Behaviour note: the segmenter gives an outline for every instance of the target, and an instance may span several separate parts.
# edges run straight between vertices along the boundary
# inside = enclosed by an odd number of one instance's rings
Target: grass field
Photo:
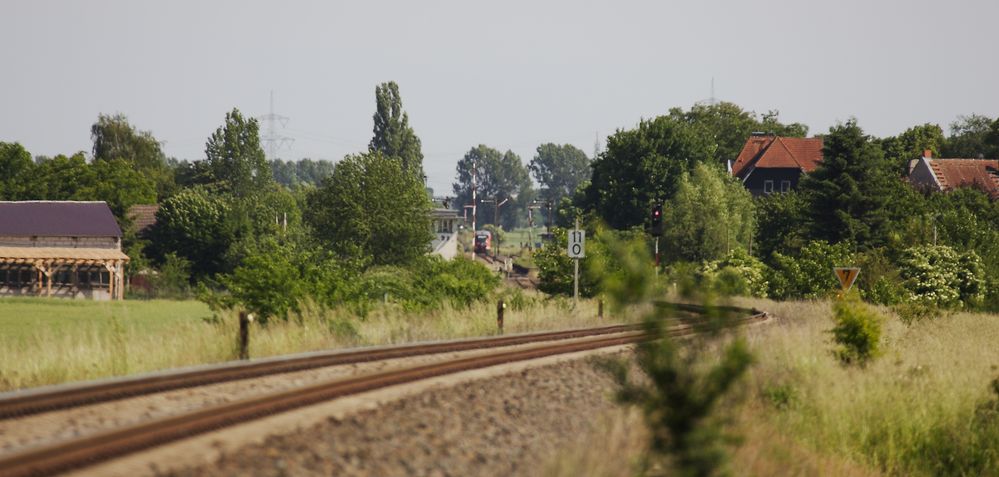
[[[0,299],[0,391],[50,384],[130,374],[174,367],[226,361],[236,357],[237,320],[233,314],[224,314],[214,321],[208,307],[197,301],[148,301],[128,300],[117,303],[44,299]],[[495,303],[481,303],[467,309],[447,308],[433,312],[412,314],[390,305],[379,307],[363,319],[344,312],[307,309],[299,321],[252,326],[250,354],[254,357],[363,345],[385,344],[497,334]],[[597,319],[596,302],[582,301],[574,312],[568,299],[543,299],[540,295],[516,294],[508,299],[510,305],[505,314],[505,333],[513,333],[594,325],[610,321]]]
[[[983,314],[957,313],[907,326],[887,310],[882,343],[884,354],[865,368],[843,367],[832,354],[830,305],[826,302],[772,302],[764,300],[742,300],[742,304],[768,310],[777,317],[776,323],[746,333],[757,361],[727,408],[733,423],[731,427],[743,439],[730,464],[736,475],[999,475],[999,397],[990,387],[999,374],[999,316]],[[645,443],[640,414],[623,412],[599,422],[594,433],[545,467],[546,476],[578,475],[577,469],[589,469],[588,475],[609,476],[632,475]]]

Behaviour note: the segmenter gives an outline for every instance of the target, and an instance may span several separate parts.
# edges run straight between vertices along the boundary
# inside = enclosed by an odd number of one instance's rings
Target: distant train
[[[475,232],[474,243],[474,249],[475,253],[487,253],[491,251],[491,232],[482,230]]]

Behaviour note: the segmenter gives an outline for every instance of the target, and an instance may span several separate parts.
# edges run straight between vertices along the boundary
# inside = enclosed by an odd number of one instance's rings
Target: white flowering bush
[[[904,250],[899,260],[900,272],[911,301],[942,307],[952,307],[964,304],[972,305],[981,301],[984,289],[984,275],[980,259],[976,253],[972,251],[960,254],[948,245],[912,247]]]

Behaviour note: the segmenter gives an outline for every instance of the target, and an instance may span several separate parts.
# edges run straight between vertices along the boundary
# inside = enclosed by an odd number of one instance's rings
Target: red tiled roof
[[[823,138],[796,138],[773,136],[750,136],[732,167],[733,174],[741,178],[754,168],[798,168],[807,173],[814,171],[822,159]]]
[[[940,185],[941,190],[945,191],[960,187],[981,187],[994,198],[999,198],[999,160],[967,159],[931,159],[929,163]]]
[[[132,220],[132,227],[137,233],[141,232],[155,224],[156,220],[155,215],[159,208],[159,205],[154,204],[152,205],[133,205],[128,209],[127,216]]]

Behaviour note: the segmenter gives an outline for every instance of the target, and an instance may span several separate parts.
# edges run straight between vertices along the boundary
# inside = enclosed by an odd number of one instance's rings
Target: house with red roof
[[[741,180],[747,189],[755,196],[788,191],[796,188],[802,176],[815,170],[822,161],[823,138],[797,138],[758,134],[753,134],[746,142],[737,159],[729,165],[730,172]]]
[[[999,199],[999,160],[991,159],[954,159],[932,158],[931,151],[926,150],[921,158],[910,161],[908,179],[913,186],[941,192],[945,192],[964,187],[978,188],[988,195],[994,200]]]

